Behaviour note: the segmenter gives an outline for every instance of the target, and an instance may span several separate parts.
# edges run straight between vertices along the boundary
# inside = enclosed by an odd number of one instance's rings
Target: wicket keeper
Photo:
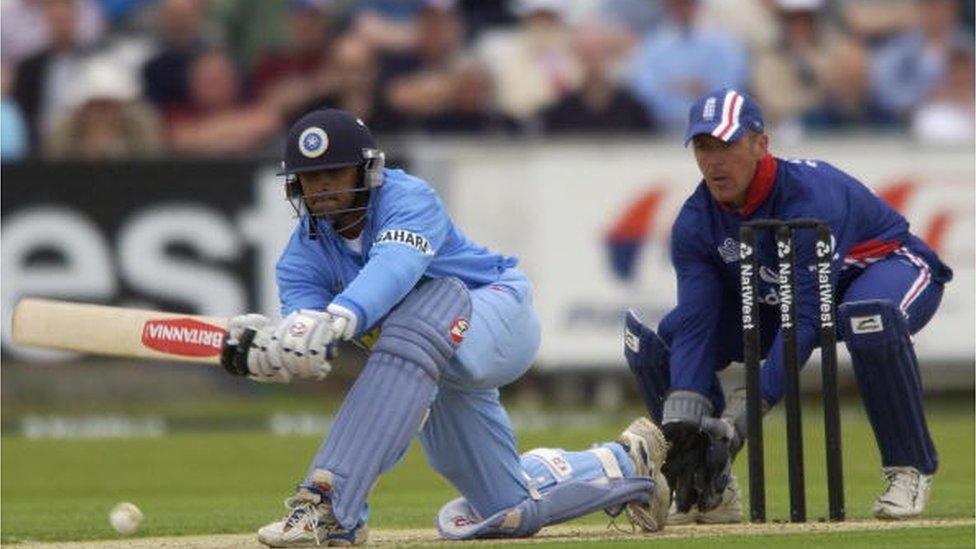
[[[699,98],[691,109],[684,143],[691,144],[702,179],[681,209],[671,229],[671,257],[677,277],[677,306],[662,319],[656,332],[643,324],[632,311],[626,321],[625,355],[653,419],[659,423],[671,447],[663,470],[675,494],[668,523],[720,523],[741,521],[739,487],[728,466],[747,438],[743,390],[734,391],[728,406],[716,372],[743,358],[738,234],[743,221],[761,218],[781,219],[818,218],[828,222],[834,236],[833,286],[836,290],[838,337],[845,342],[881,455],[887,487],[873,505],[872,514],[882,519],[905,519],[922,514],[939,461],[925,420],[918,361],[910,338],[933,318],[952,273],[929,246],[910,232],[908,221],[856,179],[821,160],[788,160],[771,156],[760,108],[750,97],[735,89],[719,89]],[[776,247],[771,231],[756,235],[760,271],[756,299],[762,327],[762,396],[765,410],[779,402],[784,393],[783,352],[779,327]],[[813,231],[795,232],[797,337],[800,365],[806,362],[818,341],[819,303]]]
[[[426,182],[403,171],[385,167],[385,156],[362,121],[343,110],[316,110],[298,120],[288,134],[281,174],[299,221],[276,267],[283,321],[252,314],[232,318],[221,361],[230,372],[259,381],[286,383],[296,378],[324,379],[330,371],[335,346],[339,341],[371,340],[368,359],[293,495],[286,502],[287,516],[258,530],[258,541],[273,547],[362,544],[367,540],[368,495],[380,476],[400,461],[416,435],[431,467],[453,484],[462,496],[442,506],[435,520],[445,539],[530,536],[545,526],[603,509],[614,515],[623,512],[645,532],[663,527],[671,497],[660,469],[666,450],[660,429],[644,417],[634,421],[617,439],[577,453],[545,447],[519,455],[511,423],[499,399],[498,388],[519,378],[532,365],[540,340],[540,325],[533,305],[532,282],[516,266],[516,258],[499,254],[473,242],[456,228],[434,190]]]

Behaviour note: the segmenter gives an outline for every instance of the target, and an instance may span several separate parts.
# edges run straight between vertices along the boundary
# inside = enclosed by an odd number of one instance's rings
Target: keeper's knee
[[[909,326],[903,313],[889,300],[868,300],[843,303],[838,309],[839,334],[851,351],[884,347],[905,342],[910,336]]]

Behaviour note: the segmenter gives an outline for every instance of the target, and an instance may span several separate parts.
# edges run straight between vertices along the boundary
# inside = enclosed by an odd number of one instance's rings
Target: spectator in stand
[[[161,44],[157,53],[147,61],[143,68],[144,94],[156,105],[165,112],[188,101],[188,77],[191,63],[199,54],[207,49],[207,41],[203,34],[204,12],[203,0],[162,0],[159,15],[161,37]]]
[[[646,0],[596,0],[595,5],[595,11],[591,19],[595,19],[602,25],[621,30],[629,37],[641,37],[654,30],[660,23],[663,16],[660,2],[650,2]]]
[[[778,28],[776,12],[778,0],[701,0],[701,12],[699,17],[701,24],[707,28],[718,28],[729,34],[744,45],[750,53],[760,51],[772,46],[778,38]]]
[[[91,58],[85,62],[81,79],[77,84],[80,88],[76,106],[58,123],[43,145],[44,158],[53,159],[114,160],[128,158],[142,158],[160,155],[164,149],[161,121],[153,107],[139,98],[139,90],[135,74],[128,74],[120,70],[108,58]]]
[[[456,0],[426,0],[424,5],[413,22],[416,41],[410,49],[395,52],[382,56],[380,60],[380,82],[385,83],[405,75],[416,73],[441,71],[450,67],[451,63],[461,54],[464,36],[463,22],[456,9]]]
[[[426,9],[438,4],[442,9],[456,11],[462,22],[461,27],[465,31],[464,42],[469,43],[480,37],[482,33],[512,26],[517,22],[509,5],[521,0],[358,0],[354,1],[346,0],[345,4],[351,7],[351,18],[350,32],[359,39],[363,40],[379,53],[408,51],[413,48],[421,38],[413,21]],[[645,2],[648,0],[630,0],[634,2]]]
[[[56,120],[62,116],[72,100],[75,84],[78,80],[83,56],[78,45],[78,11],[74,0],[47,0],[43,3],[46,26],[50,34],[50,44],[46,49],[24,60],[17,69],[14,97],[24,112],[29,131],[31,147],[34,151],[42,137],[52,129]]]
[[[0,101],[0,159],[4,162],[23,159],[28,154],[28,136],[26,123],[21,110],[19,106],[9,93],[13,74],[8,65],[4,63],[0,67],[0,89],[2,93]]]
[[[14,66],[26,58],[51,48],[53,38],[44,1],[36,0],[1,0],[0,5],[0,54],[4,62]],[[104,16],[97,0],[73,0],[72,4],[74,9],[74,42],[80,46],[88,46],[95,43],[102,37],[105,26]]]
[[[329,64],[318,71],[310,96],[299,109],[289,109],[290,113],[298,112],[303,113],[316,108],[339,108],[353,113],[360,118],[373,130],[379,132],[393,132],[402,129],[402,118],[386,104],[377,87],[378,64],[374,50],[369,44],[355,35],[345,35],[337,40],[333,52],[333,58]]]
[[[974,120],[976,120],[976,96],[974,96],[974,58],[972,50],[960,46],[950,53],[946,77],[921,107],[913,114],[912,131],[915,137],[923,141],[945,143],[971,143],[974,138]]]
[[[876,47],[893,35],[902,32],[915,25],[917,18],[917,4],[919,0],[843,0],[834,4],[842,26],[849,36],[872,48]]]
[[[861,46],[832,27],[824,12],[825,0],[776,0],[777,41],[757,53],[753,67],[752,87],[755,96],[762,105],[767,124],[774,128],[777,135],[799,136],[805,126],[835,126],[862,117],[867,92],[866,53]]]
[[[360,0],[351,3],[350,26],[349,32],[350,36],[363,43],[372,51],[381,53],[385,52],[410,50],[415,45],[417,38],[413,20],[427,0]]]
[[[446,108],[454,88],[455,66],[462,53],[463,37],[464,32],[462,22],[454,8],[455,2],[448,0],[429,0],[415,19],[417,43],[411,50],[388,55],[381,58],[380,76],[377,85],[385,100],[405,121],[409,120],[413,124]]]
[[[547,133],[599,133],[642,132],[652,130],[653,124],[643,105],[618,83],[614,73],[613,45],[605,32],[595,28],[579,29],[574,39],[574,49],[582,69],[583,76],[581,88],[565,96],[556,104],[544,110],[541,117],[543,130]]]
[[[326,70],[332,38],[332,22],[328,9],[328,3],[322,0],[289,0],[287,39],[286,49],[266,54],[260,58],[252,74],[252,82],[259,95],[273,86],[307,86],[311,74],[317,70]]]
[[[353,16],[357,17],[365,13],[369,13],[388,21],[392,21],[402,23],[407,23],[415,17],[426,0],[356,0],[346,3],[353,4],[349,7],[353,12]]]
[[[200,54],[193,60],[189,70],[189,99],[185,106],[172,110],[169,119],[169,141],[172,152],[195,155],[218,155],[260,151],[283,124],[278,108],[268,103],[249,103],[244,100],[241,90],[240,76],[232,62],[222,50],[213,49]]]
[[[494,87],[489,73],[480,61],[469,58],[457,60],[448,74],[446,92],[441,107],[420,119],[419,127],[422,131],[433,134],[477,134],[481,135],[502,134],[514,134],[521,129],[517,121],[503,114],[496,108],[494,98]]]
[[[144,7],[157,0],[98,0],[98,4],[100,5],[109,24],[116,30],[120,26],[124,26],[130,22],[129,20],[137,16]]]
[[[517,123],[495,110],[491,79],[482,63],[463,55],[464,25],[455,0],[425,0],[414,22],[417,43],[411,50],[384,56],[379,87],[385,103],[396,113],[404,128],[432,133],[446,133],[459,134],[509,132],[517,130]]]
[[[687,114],[694,100],[710,90],[725,87],[742,87],[748,78],[748,61],[746,52],[742,44],[720,30],[704,28],[697,20],[700,0],[665,0],[666,19],[661,27],[648,35],[637,48],[631,68],[630,89],[644,104],[650,113],[670,131],[682,131],[687,122]]]
[[[573,0],[567,4],[573,7],[567,19],[571,26],[592,29],[598,29],[605,34],[605,40],[613,56],[622,59],[628,55],[643,36],[655,29],[660,23],[663,11],[659,1],[650,2],[646,0]]]
[[[921,0],[918,5],[919,9],[917,25],[891,39],[877,51],[871,64],[870,74],[872,95],[884,118],[897,122],[906,122],[911,115],[945,78],[951,53],[957,47],[972,47],[973,37],[963,30],[960,20],[958,3],[953,0]]]
[[[213,23],[220,29],[221,44],[241,67],[252,71],[265,53],[287,49],[290,40],[288,24],[289,15],[294,4],[293,0],[207,0],[211,3],[209,11]],[[324,4],[333,0],[320,0]]]
[[[516,22],[514,15],[508,6],[508,0],[458,0],[459,8],[463,18],[466,31],[465,41],[470,44],[479,38],[483,32],[496,28],[513,26]],[[631,0],[637,2],[642,2],[647,0]]]
[[[506,114],[523,122],[536,114],[541,110],[553,104],[566,93],[578,86],[581,78],[580,69],[571,47],[572,30],[566,24],[564,11],[567,7],[559,0],[520,0],[517,4],[517,12],[520,17],[518,26],[514,30],[485,33],[479,45],[478,49],[497,87],[497,98],[500,109]]]

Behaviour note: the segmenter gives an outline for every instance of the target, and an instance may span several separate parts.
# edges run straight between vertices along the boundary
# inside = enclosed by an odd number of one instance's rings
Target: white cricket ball
[[[111,511],[109,515],[109,521],[111,525],[118,533],[126,535],[135,533],[139,528],[143,519],[143,514],[137,506],[129,502],[123,502],[116,505]]]

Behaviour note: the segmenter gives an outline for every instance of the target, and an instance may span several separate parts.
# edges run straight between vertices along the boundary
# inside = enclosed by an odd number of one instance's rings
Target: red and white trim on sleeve
[[[743,97],[733,90],[729,90],[724,97],[721,110],[722,116],[720,123],[711,133],[713,136],[723,141],[727,141],[740,127],[740,113],[744,102]]]
[[[906,258],[919,269],[919,275],[903,298],[899,305],[899,309],[908,317],[908,309],[912,304],[930,284],[931,280],[931,272],[929,266],[924,260],[913,253],[905,247],[901,247],[893,253]]]
[[[865,268],[871,264],[884,258],[897,250],[901,247],[901,243],[897,241],[886,242],[874,240],[870,240],[851,247],[843,259],[843,264],[841,269],[845,270],[851,267]]]

